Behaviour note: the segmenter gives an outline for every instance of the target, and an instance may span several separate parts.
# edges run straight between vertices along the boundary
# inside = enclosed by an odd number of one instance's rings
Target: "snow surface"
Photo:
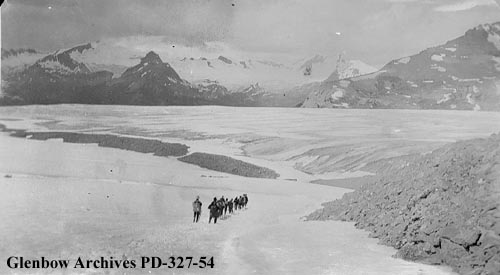
[[[355,151],[389,151],[390,155],[402,154],[409,149],[425,152],[439,144],[459,139],[485,136],[500,130],[499,113],[479,112],[388,110],[356,110],[253,108],[203,107],[162,107],[55,105],[55,106],[0,107],[0,122],[11,128],[121,134],[184,143],[190,146],[190,151],[209,152],[226,155],[274,169],[283,176],[276,180],[245,178],[207,170],[168,158],[90,145],[63,143],[59,140],[39,141],[8,137],[5,133],[0,135],[0,248],[0,258],[13,253],[29,257],[42,256],[65,258],[110,256],[133,259],[141,255],[164,256],[177,255],[214,256],[216,269],[212,270],[176,270],[175,273],[243,274],[452,274],[445,268],[408,262],[390,257],[396,252],[392,248],[378,245],[377,240],[368,238],[367,232],[356,230],[351,223],[335,222],[302,222],[301,217],[320,207],[320,203],[341,197],[348,189],[312,184],[308,180],[360,176],[362,171],[330,171],[317,164],[328,160],[326,149],[315,154],[309,150],[324,148],[342,148],[347,144]],[[232,197],[242,193],[249,193],[249,208],[215,225],[207,225],[207,209],[203,209],[202,223],[191,224],[191,201],[199,194],[206,208],[212,197],[222,195]],[[307,151],[311,158],[298,158],[306,165],[318,166],[321,173],[310,174],[294,169],[294,156],[304,156]],[[128,270],[126,274],[144,274],[150,270]],[[0,274],[7,270],[3,260],[0,264]],[[156,274],[163,274],[169,270],[152,270]],[[86,270],[82,273],[92,274],[93,270]],[[345,154],[346,159],[352,159],[352,155]]]
[[[451,274],[444,268],[412,263],[390,257],[395,251],[388,247],[377,245],[377,240],[368,238],[367,232],[355,230],[352,224],[339,222],[304,222],[299,218],[318,207],[320,202],[339,197],[348,190],[293,182],[249,179],[208,171],[170,159],[88,145],[68,144],[57,141],[30,141],[0,136],[0,152],[5,161],[1,161],[0,195],[1,219],[0,238],[2,244],[1,257],[13,254],[29,257],[43,257],[75,259],[79,257],[90,258],[103,256],[119,258],[136,259],[143,255],[167,257],[171,255],[214,256],[215,270],[178,270],[174,273],[250,274],[418,274]],[[249,208],[215,225],[207,224],[207,209],[203,210],[200,224],[191,224],[191,200],[199,194],[205,207],[212,197],[222,195],[232,197],[246,192],[250,199]],[[154,274],[169,274],[167,269],[139,270],[111,270],[110,274],[143,274],[150,271]],[[87,269],[82,273],[91,274],[98,270]],[[6,271],[5,263],[1,262],[0,271]],[[5,178],[6,171],[13,178]]]
[[[444,61],[444,56],[447,56],[444,54],[435,54],[431,56],[431,60],[434,61],[440,62]]]

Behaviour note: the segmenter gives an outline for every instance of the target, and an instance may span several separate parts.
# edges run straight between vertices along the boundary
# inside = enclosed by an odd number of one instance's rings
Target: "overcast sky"
[[[206,41],[222,41],[246,52],[287,53],[299,56],[318,54],[335,55],[345,51],[349,58],[359,59],[373,65],[383,64],[394,58],[417,53],[427,47],[439,44],[461,35],[468,29],[479,24],[500,21],[500,0],[265,0],[70,0],[7,0],[1,7],[2,48],[28,47],[49,51],[110,37],[118,37],[138,35],[163,35],[175,42],[196,46]]]

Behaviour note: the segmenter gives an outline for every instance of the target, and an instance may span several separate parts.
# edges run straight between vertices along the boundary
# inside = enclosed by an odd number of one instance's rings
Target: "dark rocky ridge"
[[[426,155],[411,155],[384,160],[370,166],[379,172],[379,178],[374,182],[366,184],[354,192],[346,194],[342,199],[324,204],[324,208],[316,211],[308,216],[308,220],[325,220],[332,219],[355,222],[355,226],[370,231],[372,236],[380,239],[381,243],[392,246],[399,250],[397,256],[405,259],[427,263],[448,265],[461,274],[500,274],[500,135],[496,134],[486,139],[478,139],[459,142],[445,146]]]
[[[226,173],[248,177],[261,178],[269,178],[274,179],[280,176],[273,170],[267,168],[258,166],[228,157],[227,156],[212,154],[195,152],[189,155],[179,158],[179,160],[188,163],[194,164],[207,169],[218,171]]]
[[[143,153],[152,153],[156,156],[182,156],[188,153],[188,146],[178,143],[167,143],[157,140],[127,137],[105,134],[91,134],[67,132],[37,132],[15,131],[11,136],[22,137],[38,140],[59,139],[57,138],[63,139],[64,142],[85,144],[94,143],[101,147],[115,148],[133,151]]]
[[[113,148],[143,153],[151,153],[156,156],[160,156],[167,157],[171,156],[176,157],[185,156],[177,159],[178,160],[212,170],[246,177],[265,178],[276,178],[280,176],[273,170],[255,165],[226,156],[195,152],[187,156],[189,147],[183,144],[177,143],[168,143],[157,140],[134,137],[126,137],[108,134],[95,134],[68,132],[32,132],[19,129],[11,129],[0,123],[0,132],[9,132],[10,136],[22,138],[26,138],[38,140],[59,139],[63,139],[63,142],[85,144],[94,143],[101,147]]]

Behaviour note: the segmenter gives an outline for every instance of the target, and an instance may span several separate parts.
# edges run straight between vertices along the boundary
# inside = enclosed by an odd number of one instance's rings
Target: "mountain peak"
[[[141,64],[147,63],[154,64],[159,64],[163,63],[163,62],[158,54],[157,54],[153,51],[151,51],[147,53],[145,57],[141,58]]]
[[[345,54],[339,54],[335,71],[325,80],[326,82],[331,81],[335,81],[354,77],[358,76],[363,75],[377,71],[377,69],[359,60],[345,60]]]

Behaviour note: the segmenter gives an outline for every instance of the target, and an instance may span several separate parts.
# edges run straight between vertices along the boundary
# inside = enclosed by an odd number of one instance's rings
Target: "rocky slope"
[[[370,231],[372,236],[380,239],[381,243],[398,248],[397,256],[410,260],[449,265],[462,274],[500,274],[500,135],[496,134],[486,139],[478,139],[459,142],[445,146],[428,154],[411,155],[379,161],[368,165],[368,170],[377,173],[377,180],[363,186],[354,192],[345,194],[342,199],[324,204],[324,208],[315,212],[307,217],[311,220],[320,220],[335,219],[355,222],[356,227]]]
[[[500,22],[490,24],[485,24],[469,30],[462,36],[439,46],[427,49],[417,54],[392,61],[376,72],[366,75],[344,79],[329,78],[314,89],[301,106],[308,107],[351,108],[406,108],[439,109],[490,110],[500,110]]]

